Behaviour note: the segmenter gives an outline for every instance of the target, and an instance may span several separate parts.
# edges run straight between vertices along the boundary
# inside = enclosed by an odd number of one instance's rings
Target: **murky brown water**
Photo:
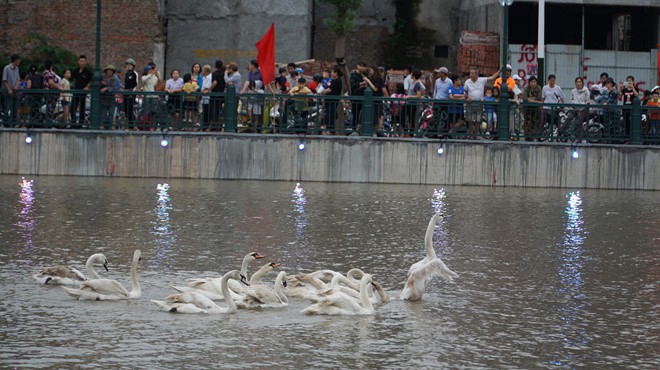
[[[660,196],[657,192],[449,187],[434,196],[433,186],[305,183],[303,194],[293,195],[294,183],[268,182],[55,177],[35,177],[31,194],[20,197],[19,176],[0,176],[0,322],[0,367],[163,368],[549,368],[566,367],[615,368],[658,368],[660,321],[658,309]],[[428,220],[436,209],[448,215],[436,232],[436,252],[460,277],[453,282],[433,280],[422,302],[391,301],[370,317],[309,317],[299,313],[308,303],[293,298],[288,309],[241,311],[234,315],[178,315],[159,311],[149,299],[161,299],[174,291],[168,285],[185,283],[185,278],[215,276],[240,266],[242,255],[257,250],[292,273],[327,268],[344,271],[356,266],[373,273],[394,297],[401,291],[409,265],[423,257],[423,238]],[[83,302],[72,299],[59,288],[38,285],[31,277],[43,267],[70,262],[82,268],[89,254],[102,251],[110,261],[110,272],[102,274],[128,284],[129,260],[136,247],[144,252],[139,274],[144,296],[133,301]],[[159,193],[158,185],[166,182],[172,187]]]

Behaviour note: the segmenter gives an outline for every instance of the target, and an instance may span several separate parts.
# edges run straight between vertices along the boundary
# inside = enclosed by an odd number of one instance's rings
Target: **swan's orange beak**
[[[259,253],[255,253],[254,258],[257,259],[265,258],[266,256]]]
[[[281,264],[277,263],[272,263],[269,265],[273,268],[277,268],[281,266]]]

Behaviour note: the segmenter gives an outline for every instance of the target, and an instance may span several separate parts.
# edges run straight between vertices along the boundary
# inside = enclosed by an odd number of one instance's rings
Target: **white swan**
[[[286,275],[286,271],[281,271],[276,278],[274,285],[274,290],[264,285],[253,285],[245,291],[245,293],[240,301],[236,302],[237,308],[261,308],[284,307],[288,306],[288,299],[284,292],[284,288],[287,286]]]
[[[222,293],[222,288],[224,283],[222,278],[212,281],[212,283],[219,289],[219,292],[212,291],[201,289],[192,288],[188,286],[173,286],[171,287],[180,292],[195,292],[203,295],[212,300],[224,300],[224,296]],[[280,264],[274,263],[267,263],[252,275],[249,282],[250,285],[257,284],[267,273],[280,266]],[[235,279],[231,278],[227,281],[229,288],[229,292],[233,300],[236,301],[241,300],[245,291],[243,288],[237,289],[234,283],[239,284]]]
[[[314,293],[318,290],[327,288],[327,286],[324,282],[310,274],[295,274],[297,275],[287,277],[287,285],[285,290],[287,297],[295,297],[304,298]]]
[[[189,292],[171,295],[167,297],[167,301],[163,301],[151,300],[165,311],[181,313],[200,313],[211,314],[232,313],[236,312],[237,308],[235,303],[230,294],[227,282],[230,278],[241,281],[244,285],[249,285],[246,278],[237,270],[232,270],[224,275],[221,279],[223,282],[223,294],[228,307],[221,307],[205,296],[196,292]]]
[[[188,287],[202,290],[207,291],[213,293],[218,297],[222,297],[222,288],[221,284],[222,278],[197,278],[193,279],[188,279],[187,282]],[[250,262],[266,257],[256,252],[252,252],[245,255],[241,267],[240,274],[247,277],[247,268]],[[191,291],[185,288],[180,291]]]
[[[368,297],[369,285],[373,283],[372,275],[365,273],[360,282],[360,301],[343,292],[336,292],[324,298],[304,309],[300,312],[307,314],[328,315],[371,315],[375,312],[373,306]]]
[[[141,251],[136,249],[133,255],[130,274],[131,276],[131,290],[130,292],[120,283],[115,280],[107,279],[98,279],[86,281],[81,283],[78,289],[62,287],[72,296],[80,300],[115,300],[139,298],[141,295],[141,289],[137,277],[137,269],[138,263],[141,259]]]
[[[435,214],[431,219],[428,225],[425,237],[426,255],[424,259],[413,264],[408,271],[408,277],[403,290],[400,295],[400,299],[414,301],[421,300],[426,288],[426,284],[437,274],[449,280],[459,276],[452,271],[437,257],[433,247],[433,236],[436,225],[441,222],[444,217],[442,214]]]
[[[354,283],[346,277],[337,274],[332,280],[329,288],[317,290],[312,294],[304,297],[314,302],[318,302],[320,300],[337,292],[343,292],[358,300],[360,297],[359,285]],[[381,284],[375,281],[372,281],[372,285],[368,291],[368,297],[372,304],[377,304],[379,301],[383,304],[388,303],[390,299],[385,292]],[[378,297],[372,293],[378,293]],[[339,285],[344,284],[345,286]]]
[[[343,276],[342,274],[336,271],[327,269],[318,270],[309,274],[317,278],[328,285],[335,276]],[[362,270],[357,268],[353,268],[346,273],[346,277],[357,285],[358,285],[360,280],[364,274]]]
[[[88,278],[81,272],[77,269],[71,266],[57,266],[45,268],[33,276],[39,283],[54,285],[71,285],[76,286],[89,279],[98,279],[100,278],[94,268],[94,264],[102,264],[104,268],[108,271],[107,263],[108,264],[107,258],[101,253],[90,255],[86,263],[86,267]]]

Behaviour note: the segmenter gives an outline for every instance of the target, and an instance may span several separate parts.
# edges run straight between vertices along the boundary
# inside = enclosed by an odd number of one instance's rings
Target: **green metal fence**
[[[373,96],[368,88],[364,96],[350,96],[266,94],[239,94],[231,87],[227,93],[170,94],[163,92],[122,91],[102,95],[99,103],[101,114],[98,123],[91,119],[91,101],[89,91],[20,90],[10,97],[5,90],[0,90],[0,123],[6,128],[98,129],[105,130],[227,132],[231,133],[321,135],[348,135],[442,139],[495,140],[617,144],[660,144],[660,108],[644,106],[637,99],[633,105],[623,106],[556,104],[544,104],[504,100],[499,102],[469,102],[453,100],[409,99]],[[657,117],[655,129],[652,117]]]

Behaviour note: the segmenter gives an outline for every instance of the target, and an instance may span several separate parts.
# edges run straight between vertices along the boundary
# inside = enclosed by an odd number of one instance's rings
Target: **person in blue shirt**
[[[466,101],[466,94],[463,87],[461,83],[462,82],[460,77],[455,77],[453,80],[453,84],[449,87],[447,91],[449,100],[455,100]],[[448,111],[450,119],[453,123],[452,127],[456,129],[458,128],[459,122],[463,121],[464,123],[463,116],[464,108],[462,103],[460,104],[449,104]]]

